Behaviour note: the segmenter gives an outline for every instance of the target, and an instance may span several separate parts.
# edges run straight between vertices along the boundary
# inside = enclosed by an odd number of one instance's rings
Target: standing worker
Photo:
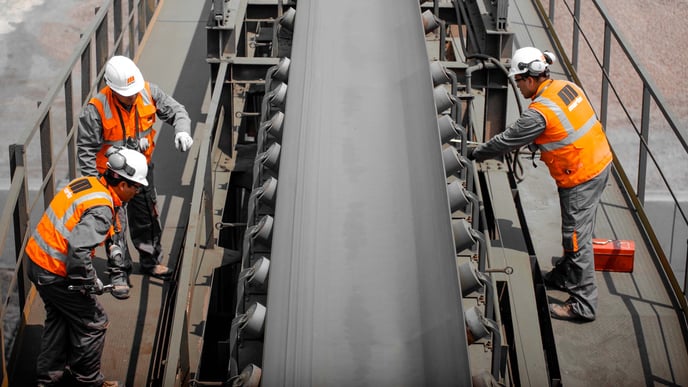
[[[184,106],[162,91],[157,85],[145,81],[140,71],[131,59],[123,56],[114,56],[107,62],[104,76],[106,85],[86,106],[79,117],[78,140],[77,144],[80,172],[85,176],[96,176],[105,172],[106,152],[112,146],[124,146],[144,153],[148,163],[148,185],[131,200],[127,207],[120,210],[127,215],[130,238],[139,254],[141,273],[163,279],[169,278],[173,271],[161,264],[163,256],[161,244],[162,229],[159,219],[151,159],[155,146],[156,131],[153,127],[157,116],[175,128],[175,144],[177,149],[183,152],[188,151],[194,142],[190,134],[190,118]],[[132,270],[132,259],[127,247],[125,227],[106,243],[110,278],[114,288],[112,294],[119,299],[129,298],[129,275]]]
[[[127,149],[111,148],[107,154],[106,171],[102,177],[83,177],[75,179],[55,195],[39,222],[26,247],[28,277],[34,284],[44,304],[46,314],[40,350],[36,364],[38,386],[64,385],[89,386],[119,386],[117,382],[104,381],[100,366],[108,323],[108,318],[102,306],[94,294],[102,294],[104,288],[92,264],[95,248],[112,235],[123,220],[117,218],[117,209],[133,198],[142,187],[147,185],[147,160],[141,153]],[[70,290],[70,286],[87,290],[80,293]]]
[[[570,320],[593,321],[596,315],[598,292],[595,278],[592,242],[597,207],[608,178],[612,154],[601,123],[597,120],[594,110],[581,89],[573,83],[563,80],[550,80],[549,67],[555,60],[554,54],[531,47],[517,49],[513,56],[509,73],[524,97],[533,100],[516,122],[484,144],[480,144],[469,154],[469,158],[480,161],[500,155],[533,142],[541,152],[541,158],[547,166],[558,187],[562,224],[562,240],[564,255],[550,272],[545,275],[545,285],[569,292],[570,297],[563,305],[549,304],[550,314],[555,318]]]

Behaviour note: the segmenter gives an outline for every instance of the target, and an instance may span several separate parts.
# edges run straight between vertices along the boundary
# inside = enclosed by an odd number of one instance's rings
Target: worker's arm
[[[97,176],[98,172],[96,168],[96,154],[100,151],[103,141],[103,125],[99,114],[95,106],[88,104],[83,110],[79,116],[77,145],[77,153],[79,166],[82,176]]]
[[[83,214],[78,224],[74,226],[68,238],[68,252],[66,266],[68,280],[73,283],[91,283],[96,280],[97,275],[92,263],[92,251],[106,239],[108,232],[113,221],[113,212],[108,206],[98,206],[89,209]]]
[[[491,138],[488,142],[478,145],[472,153],[471,158],[480,161],[496,157],[527,144],[531,144],[546,128],[546,122],[543,116],[535,110],[531,109],[527,109],[519,118],[516,122],[509,126],[502,132]]]
[[[184,132],[190,134],[190,130],[191,122],[188,113],[183,105],[167,94],[159,87],[153,83],[149,83],[152,97],[155,102],[158,117],[175,128],[175,133]]]

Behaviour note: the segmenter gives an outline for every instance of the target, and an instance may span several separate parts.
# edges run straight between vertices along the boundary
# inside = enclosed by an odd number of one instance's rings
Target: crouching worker
[[[64,385],[85,386],[119,386],[117,382],[106,382],[101,372],[101,361],[108,322],[108,317],[95,295],[103,293],[103,286],[92,264],[95,248],[100,245],[115,232],[121,220],[117,218],[118,208],[123,206],[146,184],[147,164],[145,156],[137,151],[112,147],[107,154],[107,170],[102,177],[83,177],[75,179],[55,195],[39,222],[26,247],[28,276],[35,286],[45,306],[46,315],[39,354],[36,362],[38,386]]]

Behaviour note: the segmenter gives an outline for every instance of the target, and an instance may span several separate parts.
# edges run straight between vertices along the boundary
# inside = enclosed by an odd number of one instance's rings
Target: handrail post
[[[13,219],[14,231],[15,259],[18,262],[23,255],[22,249],[23,241],[28,231],[29,216],[28,209],[28,198],[27,175],[23,174],[22,188],[21,188],[14,211]],[[13,179],[17,168],[25,166],[25,157],[24,146],[21,144],[11,144],[9,148],[10,165],[11,179]],[[17,278],[17,286],[19,306],[19,310],[23,311],[28,290],[25,286],[23,264],[19,272],[15,274]]]
[[[91,87],[91,75],[93,71],[91,61],[91,53],[92,45],[90,39],[89,42],[86,46],[82,54],[80,59],[81,77],[81,93],[80,102],[82,106],[85,103],[90,93]]]
[[[71,72],[64,84],[65,106],[65,128],[69,143],[67,148],[68,160],[68,181],[76,177],[76,136],[69,137],[69,133],[72,129],[74,125],[74,114],[73,91],[73,80]]]
[[[95,36],[96,64],[96,69],[102,69],[107,61],[109,56],[108,29],[108,18],[106,17],[96,30]],[[100,83],[99,88],[103,86],[103,80],[101,79]],[[96,14],[97,12],[99,8],[96,8]]]
[[[608,77],[610,73],[611,63],[611,30],[609,24],[605,21],[603,51],[603,63],[601,85],[600,112],[600,121],[604,129],[606,130],[608,108],[609,92],[609,81]]]
[[[637,185],[637,195],[640,202],[644,207],[645,204],[645,198],[647,171],[648,152],[647,145],[649,142],[649,126],[650,104],[650,94],[646,85],[644,83],[643,88],[641,121],[641,135],[639,147],[639,155]]]
[[[42,176],[43,180],[47,182],[43,190],[43,194],[44,208],[48,208],[51,201],[54,196],[55,190],[55,174],[50,172],[53,162],[53,153],[52,149],[53,145],[51,123],[50,112],[45,116],[40,125],[40,144],[41,154]]]
[[[139,43],[140,40],[136,38],[138,35],[136,31],[136,18],[131,17],[130,20],[128,29],[129,31],[129,57],[133,58],[138,49]],[[132,14],[134,7],[134,0],[128,0],[128,10],[129,14]]]
[[[684,277],[683,296],[688,299],[688,265],[684,270]],[[686,239],[687,248],[686,253],[686,262],[688,262],[688,239]]]
[[[122,0],[113,0],[113,26],[114,36],[117,37],[121,35],[122,31]],[[114,54],[118,55],[122,55],[123,51],[122,44],[118,44],[115,48]]]
[[[573,25],[572,44],[572,48],[571,63],[574,69],[578,70],[577,66],[579,47],[579,40],[580,30],[579,26],[581,13],[581,0],[575,0],[574,5],[574,16]]]

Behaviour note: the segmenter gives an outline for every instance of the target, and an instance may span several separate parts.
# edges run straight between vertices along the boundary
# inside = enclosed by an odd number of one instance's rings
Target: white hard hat
[[[551,52],[543,52],[536,48],[532,47],[524,47],[515,51],[512,58],[509,72],[509,76],[512,77],[517,74],[522,74],[527,73],[531,76],[538,76],[545,72],[549,66],[557,59]]]
[[[107,62],[104,76],[107,85],[118,94],[126,97],[134,95],[141,91],[144,86],[144,79],[139,69],[132,60],[124,56],[114,56]]]
[[[112,146],[106,151],[106,157],[108,158],[107,165],[108,169],[115,172],[122,177],[130,181],[141,184],[144,186],[149,186],[146,178],[148,170],[147,161],[145,156],[139,152],[131,149]]]

